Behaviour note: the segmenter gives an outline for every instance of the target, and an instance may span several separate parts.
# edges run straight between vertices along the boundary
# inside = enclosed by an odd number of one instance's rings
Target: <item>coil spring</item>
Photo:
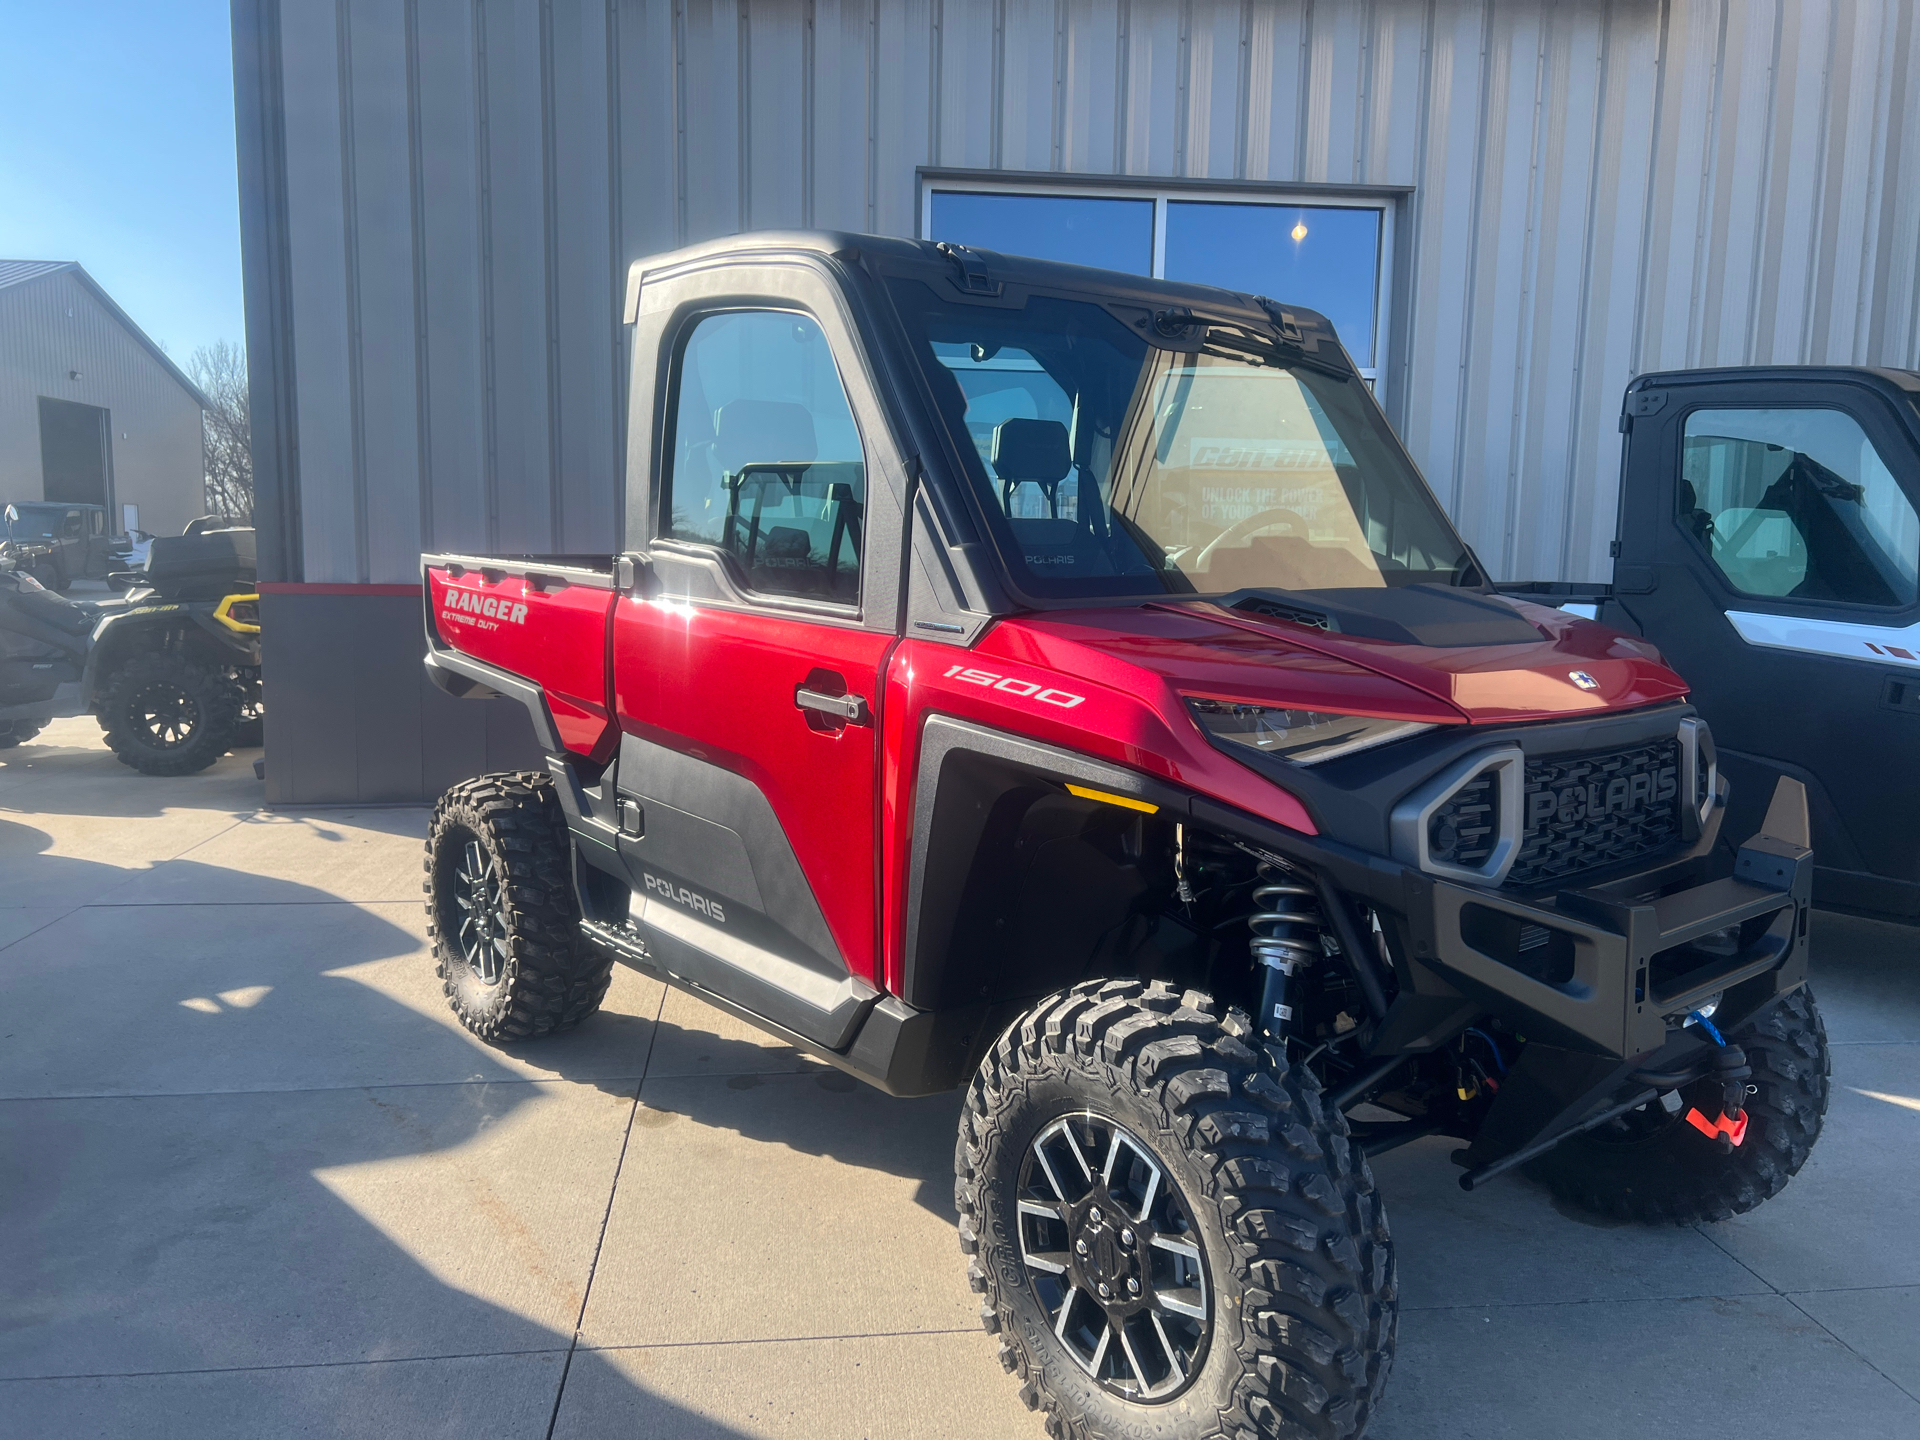
[[[1257,882],[1250,898],[1255,908],[1247,922],[1255,938],[1249,943],[1255,962],[1284,973],[1322,958],[1320,940],[1322,920],[1314,888],[1289,871],[1264,859],[1256,867]]]

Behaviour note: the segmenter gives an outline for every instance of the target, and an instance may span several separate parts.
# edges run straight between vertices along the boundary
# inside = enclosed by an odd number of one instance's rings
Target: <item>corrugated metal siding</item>
[[[205,510],[203,435],[199,402],[69,266],[55,266],[32,275],[14,272],[14,282],[0,286],[0,503],[44,498],[38,399],[43,396],[106,408],[110,413],[112,478],[116,504],[137,503],[142,526],[159,533],[176,533]]]
[[[1619,392],[1635,372],[1673,366],[1799,361],[1920,365],[1920,192],[1896,178],[1920,149],[1920,45],[1911,0],[1364,0],[496,0],[340,0],[280,7],[304,579],[406,580],[421,546],[605,550],[616,531],[621,426],[620,277],[631,258],[742,228],[810,225],[914,234],[918,166],[1413,188],[1404,205],[1388,398],[1411,449],[1477,549],[1504,576],[1603,578],[1614,517]]]

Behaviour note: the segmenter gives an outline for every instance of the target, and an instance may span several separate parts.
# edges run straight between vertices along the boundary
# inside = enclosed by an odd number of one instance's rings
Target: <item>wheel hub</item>
[[[1020,1247],[1030,1286],[1066,1353],[1105,1388],[1131,1401],[1169,1400],[1187,1387],[1203,1360],[1211,1329],[1211,1289],[1191,1210],[1165,1166],[1139,1138],[1112,1120],[1089,1112],[1056,1119],[1038,1132],[1022,1165],[1017,1203]]]
[[[1067,1226],[1074,1239],[1070,1271],[1078,1287],[1095,1295],[1110,1312],[1126,1313],[1140,1308],[1151,1301],[1151,1276],[1140,1255],[1141,1239],[1131,1226],[1125,1224],[1117,1203],[1102,1184],[1091,1198],[1071,1210]]]

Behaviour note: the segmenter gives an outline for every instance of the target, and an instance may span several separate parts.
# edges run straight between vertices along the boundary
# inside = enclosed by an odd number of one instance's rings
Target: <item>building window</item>
[[[1041,190],[945,180],[929,183],[923,194],[922,232],[925,237],[998,251],[1229,288],[1318,311],[1329,319],[1366,380],[1377,385],[1387,306],[1385,256],[1391,248],[1390,202],[1377,198],[1289,200],[1183,189],[1160,192],[1134,188]]]

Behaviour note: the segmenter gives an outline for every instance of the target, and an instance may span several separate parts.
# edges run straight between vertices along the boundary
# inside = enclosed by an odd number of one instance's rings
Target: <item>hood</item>
[[[1651,644],[1578,616],[1505,598],[1414,585],[1397,591],[1275,592],[1200,600],[1171,599],[1123,609],[1057,612],[1023,618],[1019,627],[1056,636],[1157,674],[1180,694],[1447,723],[1499,724],[1632,709],[1681,699],[1688,689]]]

